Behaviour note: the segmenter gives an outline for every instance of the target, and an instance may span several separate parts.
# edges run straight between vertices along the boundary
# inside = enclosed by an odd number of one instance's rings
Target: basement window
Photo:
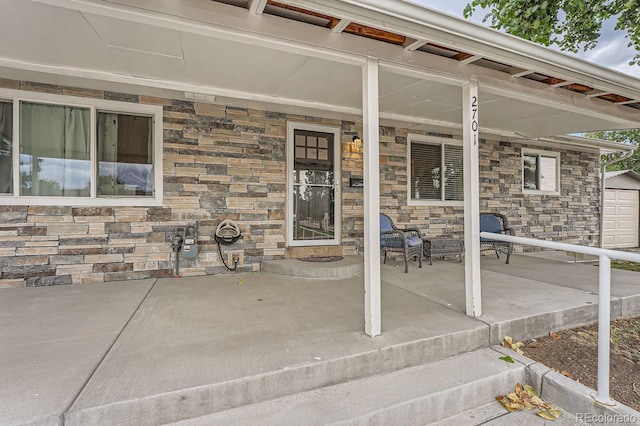
[[[462,205],[464,193],[463,164],[463,151],[462,142],[458,139],[416,135],[408,135],[408,151],[407,174],[410,178],[408,184],[408,205]]]
[[[162,107],[155,106],[9,90],[0,90],[0,95],[8,101],[0,101],[0,196],[14,204],[46,205],[154,206],[162,204]]]
[[[560,154],[555,152],[526,149],[522,149],[522,170],[523,192],[531,194],[560,194]]]

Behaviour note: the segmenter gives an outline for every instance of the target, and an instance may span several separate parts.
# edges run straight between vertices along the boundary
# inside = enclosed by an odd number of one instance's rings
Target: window
[[[111,195],[128,195],[153,196],[153,123],[150,117],[104,112],[98,112],[97,138],[98,154],[98,195],[104,196]]]
[[[12,204],[59,205],[120,205],[141,206],[162,204],[162,173],[161,162],[162,140],[162,107],[145,105],[6,90],[0,90],[0,96],[8,100],[0,100],[0,196],[11,197]]]
[[[410,204],[433,204],[462,205],[464,191],[463,168],[463,152],[461,140],[427,136],[409,135],[408,140],[408,168],[407,173],[410,178],[408,185],[408,199]]]
[[[13,181],[12,183],[13,173],[12,161],[13,143],[13,104],[9,102],[0,101],[0,194],[8,194],[12,193]]]
[[[560,157],[559,153],[545,151],[522,149],[522,166],[523,192],[528,193],[560,193]]]

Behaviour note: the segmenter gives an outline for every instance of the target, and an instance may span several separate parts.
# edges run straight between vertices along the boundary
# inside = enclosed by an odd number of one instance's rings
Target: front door
[[[340,132],[339,128],[303,123],[290,123],[288,125],[287,174],[288,178],[287,187],[287,238],[289,246],[338,245],[340,236],[339,195]]]

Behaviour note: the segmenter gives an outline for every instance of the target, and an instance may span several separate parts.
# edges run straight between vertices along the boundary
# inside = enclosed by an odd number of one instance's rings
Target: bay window
[[[126,205],[137,206],[162,204],[162,107],[156,106],[6,90],[0,90],[0,203],[45,205],[50,204],[73,205]]]

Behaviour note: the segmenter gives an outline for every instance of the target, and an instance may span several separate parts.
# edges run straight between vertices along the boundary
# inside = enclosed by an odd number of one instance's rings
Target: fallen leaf
[[[499,359],[504,361],[508,363],[515,363],[515,361],[511,358],[513,357],[507,356],[502,356],[504,357],[499,357]]]
[[[553,415],[546,411],[541,411],[537,413],[537,415],[545,419],[550,420],[552,421],[556,419]]]
[[[517,383],[515,387],[515,391],[519,396],[523,390],[524,390],[522,385],[519,383],[518,384]]]
[[[569,372],[565,370],[561,371],[561,374],[569,378],[573,379],[573,375]]]
[[[537,395],[536,389],[529,385],[524,385],[524,388],[531,397],[537,396]]]
[[[560,337],[557,333],[553,332],[551,332],[550,335],[553,339],[558,340],[560,339]]]
[[[520,397],[514,392],[515,393],[510,393],[506,395],[509,400],[514,403],[516,403],[521,402]]]
[[[238,282],[239,285],[243,285],[244,284],[244,280],[240,279]]]
[[[562,415],[562,411],[557,409],[551,409],[550,408],[549,413],[557,419],[558,418]]]
[[[533,342],[528,345],[531,348],[536,348],[540,347],[540,344],[536,342]]]
[[[514,407],[512,403],[507,399],[503,396],[499,396],[495,399],[502,403],[509,412],[519,411],[518,410],[518,409]]]

